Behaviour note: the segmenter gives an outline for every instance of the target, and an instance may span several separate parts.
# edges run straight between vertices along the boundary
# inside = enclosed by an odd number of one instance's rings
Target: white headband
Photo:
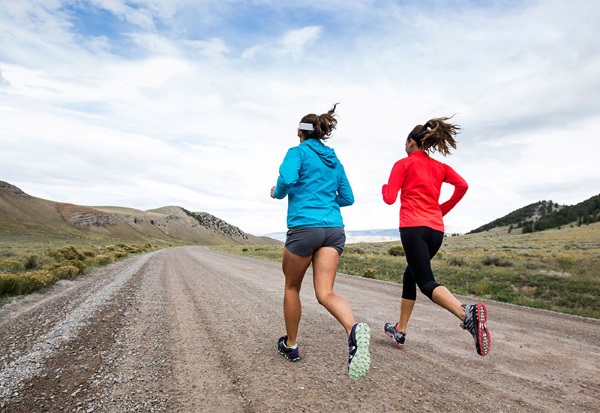
[[[300,122],[299,125],[298,129],[308,131],[314,131],[314,128],[312,124],[308,123]]]

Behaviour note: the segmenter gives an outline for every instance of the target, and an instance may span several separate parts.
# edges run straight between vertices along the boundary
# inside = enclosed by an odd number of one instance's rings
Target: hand
[[[274,194],[275,186],[273,186],[270,191],[270,194],[271,198],[275,199],[273,198],[275,198]]]

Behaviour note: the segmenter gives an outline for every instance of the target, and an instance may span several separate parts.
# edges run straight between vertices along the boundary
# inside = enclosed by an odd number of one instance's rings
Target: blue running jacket
[[[288,228],[306,227],[344,227],[340,207],[348,206],[354,203],[353,193],[344,169],[337,157],[334,150],[316,139],[308,139],[299,145],[289,149],[279,169],[279,175],[274,192],[275,198],[282,199],[287,195],[288,201],[287,224]]]

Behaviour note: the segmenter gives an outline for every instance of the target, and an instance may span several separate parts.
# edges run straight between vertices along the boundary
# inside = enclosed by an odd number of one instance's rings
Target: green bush
[[[40,289],[57,281],[56,275],[46,270],[41,270],[32,272],[19,274],[5,273],[0,273],[0,295],[16,295],[27,294]]]
[[[101,266],[109,264],[113,262],[114,262],[114,258],[112,255],[100,254],[95,257],[94,261],[96,265]]]
[[[76,277],[76,276],[80,274],[80,270],[77,266],[66,264],[68,265],[63,265],[58,267],[53,270],[53,272],[59,280],[60,279],[72,279]]]
[[[78,251],[76,247],[72,246],[66,246],[50,252],[49,255],[53,257],[56,261],[75,260],[85,260],[85,256]]]
[[[397,245],[389,248],[388,253],[389,255],[394,256],[405,256],[405,253],[403,247],[399,245]]]

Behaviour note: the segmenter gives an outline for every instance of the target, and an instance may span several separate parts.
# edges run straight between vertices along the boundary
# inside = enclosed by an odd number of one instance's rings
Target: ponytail
[[[408,138],[416,141],[419,148],[426,152],[438,152],[445,156],[450,155],[450,148],[456,149],[456,142],[454,138],[460,131],[460,126],[446,122],[453,117],[443,117],[431,119],[424,125],[417,125],[409,135]]]

